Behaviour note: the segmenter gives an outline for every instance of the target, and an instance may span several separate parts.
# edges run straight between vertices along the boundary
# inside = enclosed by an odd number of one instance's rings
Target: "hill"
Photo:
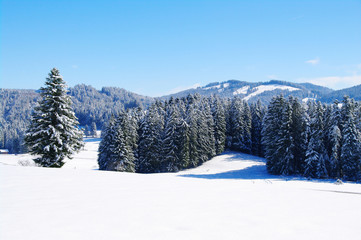
[[[259,100],[267,105],[273,96],[281,94],[285,96],[289,96],[291,95],[300,99],[320,99],[325,95],[334,91],[328,88],[307,83],[293,83],[284,81],[274,80],[267,82],[260,82],[256,83],[234,80],[227,80],[229,81],[211,83],[205,86],[194,89],[190,89],[177,93],[163,97],[163,98],[176,97],[183,97],[189,94],[197,93],[201,95],[208,96],[215,94],[225,98],[231,98],[235,96],[241,97],[241,98],[250,102],[255,102]]]
[[[344,96],[348,96],[358,101],[361,101],[361,85],[357,85],[357,86],[352,87],[335,91],[334,91],[323,96],[320,100],[320,101],[328,103],[331,103],[335,101],[335,100],[342,101],[342,100]]]
[[[89,125],[90,126],[92,122],[96,123],[98,129],[102,128],[104,122],[108,120],[112,114],[116,114],[123,109],[134,107],[146,108],[154,101],[153,98],[144,96],[130,92],[124,89],[113,87],[103,87],[100,91],[90,86],[81,84],[69,89],[69,94],[72,98],[74,111],[78,119],[81,126]],[[32,109],[36,105],[40,98],[39,92],[35,90],[19,89],[0,89],[0,148],[9,149],[11,153],[20,153],[26,151],[23,144],[23,137],[30,120]]]

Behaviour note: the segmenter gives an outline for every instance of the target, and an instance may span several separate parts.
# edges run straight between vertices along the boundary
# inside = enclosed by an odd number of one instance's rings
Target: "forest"
[[[267,168],[270,173],[280,175],[295,175],[313,178],[337,178],[355,181],[360,180],[361,115],[360,104],[346,96],[341,103],[325,104],[318,102],[310,101],[305,104],[293,97],[285,98],[281,95],[273,98],[267,109],[259,102],[251,105],[237,97],[230,99],[221,99],[216,96],[204,97],[196,94],[189,95],[185,98],[171,98],[165,101],[157,101],[146,111],[139,109],[129,109],[111,118],[102,134],[102,140],[99,147],[99,156],[98,161],[100,170],[136,172],[142,173],[175,172],[183,169],[195,167],[227,149],[265,157],[267,161]]]
[[[94,123],[97,129],[102,129],[103,123],[108,121],[111,115],[128,108],[136,107],[147,108],[153,102],[152,98],[139,95],[120,88],[112,87],[103,87],[100,91],[91,86],[82,84],[69,88],[68,94],[71,96],[73,103],[73,108],[81,127],[87,132],[91,126],[94,130]],[[7,89],[0,89],[0,149],[8,149],[10,153],[14,154],[27,152],[28,150],[24,143],[24,138],[25,132],[29,125],[32,111],[37,104],[40,98],[39,91],[31,90]]]

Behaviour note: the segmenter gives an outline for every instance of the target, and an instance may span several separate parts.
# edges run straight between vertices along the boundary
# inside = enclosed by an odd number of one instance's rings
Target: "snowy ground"
[[[178,173],[156,174],[138,174],[96,171],[96,152],[99,141],[95,139],[88,139],[84,151],[78,154],[61,169],[52,169],[18,166],[18,160],[23,163],[32,158],[28,155],[0,155],[0,239],[47,239],[170,239],[331,239],[361,239],[361,184],[347,183],[338,186],[332,181],[307,181],[303,179],[275,177],[267,174],[263,159],[239,153],[226,153],[211,160],[200,167]]]

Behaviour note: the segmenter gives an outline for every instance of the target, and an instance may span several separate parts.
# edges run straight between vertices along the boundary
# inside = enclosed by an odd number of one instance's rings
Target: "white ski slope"
[[[177,173],[155,174],[138,174],[114,172],[95,171],[98,141],[89,139],[84,150],[60,169],[16,166],[18,159],[24,160],[32,158],[28,155],[9,156],[0,156],[0,240],[32,239],[36,240],[79,239],[89,240],[110,239],[276,239],[359,239],[361,235],[361,185],[353,183],[337,185],[332,181],[307,181],[303,179],[279,177],[268,175],[265,168],[264,160],[250,155],[229,152],[217,157],[197,168]]]

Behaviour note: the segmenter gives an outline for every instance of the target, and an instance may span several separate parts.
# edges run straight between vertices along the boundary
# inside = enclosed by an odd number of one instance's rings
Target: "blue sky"
[[[121,87],[134,92],[150,96],[159,96],[194,86],[232,79],[256,82],[277,79],[295,82],[309,82],[338,89],[361,84],[361,0],[317,1],[226,1],[151,1],[88,1],[76,0],[68,1],[33,1],[1,0],[1,49],[0,88],[24,88],[39,89],[43,84],[48,73],[53,66],[58,68],[70,87],[80,83],[91,85],[99,89],[103,86],[112,86]]]

